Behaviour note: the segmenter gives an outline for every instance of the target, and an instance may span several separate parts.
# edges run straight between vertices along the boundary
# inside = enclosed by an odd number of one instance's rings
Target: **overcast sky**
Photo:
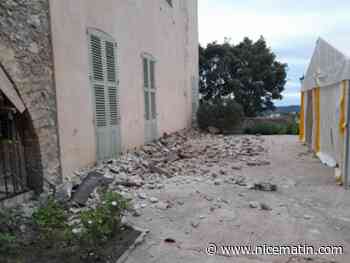
[[[318,37],[321,37],[346,54],[350,55],[350,0],[305,0],[301,1],[289,0],[198,0],[199,4],[200,43],[204,45],[213,41],[223,42],[225,37],[231,38],[233,43],[238,43],[246,36],[255,40],[263,35],[271,48],[278,55],[278,59],[282,62],[288,63],[289,67],[288,74],[288,81],[284,94],[284,99],[276,104],[285,105],[300,104],[299,99],[300,78],[306,70]]]

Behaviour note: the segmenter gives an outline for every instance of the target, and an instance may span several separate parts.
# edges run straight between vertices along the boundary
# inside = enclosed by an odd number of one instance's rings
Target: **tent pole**
[[[349,150],[350,142],[350,137],[349,139],[350,133],[349,127],[350,119],[350,109],[349,105],[350,99],[349,82],[348,80],[346,84],[347,88],[345,89],[347,94],[346,98],[346,105],[347,111],[346,118],[345,143],[345,152],[344,161],[345,159],[344,168],[344,188],[347,189],[348,189],[349,174],[350,154],[350,148]]]

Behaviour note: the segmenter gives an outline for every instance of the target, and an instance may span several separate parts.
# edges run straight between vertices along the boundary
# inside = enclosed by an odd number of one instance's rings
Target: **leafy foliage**
[[[299,132],[298,125],[294,120],[293,122],[283,123],[275,123],[267,122],[259,123],[250,128],[246,128],[245,133],[247,134],[251,134],[272,135],[282,135],[286,134],[291,135],[297,135]]]
[[[81,221],[84,229],[82,235],[81,240],[89,245],[96,246],[106,241],[114,235],[117,231],[120,225],[122,213],[128,208],[128,203],[120,194],[113,192],[108,192],[103,195],[102,202],[96,209],[94,209],[87,211],[81,213]]]
[[[71,238],[71,229],[67,222],[68,216],[63,207],[57,202],[53,198],[49,198],[46,204],[40,207],[33,215],[33,220],[35,225],[39,228],[40,234],[40,238],[45,241],[49,241],[48,244],[55,244],[56,242],[68,240]]]
[[[121,228],[122,215],[129,207],[129,202],[119,194],[114,192],[106,192],[104,187],[99,193],[102,198],[97,198],[98,202],[92,205],[96,208],[86,207],[76,213],[72,214],[68,207],[64,206],[52,197],[42,203],[36,210],[30,219],[14,209],[0,211],[0,251],[1,259],[5,258],[5,262],[24,262],[28,258],[22,258],[23,256],[34,254],[34,259],[46,259],[49,263],[51,258],[55,260],[67,257],[73,260],[68,262],[77,262],[74,260],[82,257],[88,257],[83,261],[91,262],[90,253],[100,260],[100,255],[105,256],[103,252],[106,246],[110,248],[111,244],[116,240],[118,234],[123,234],[125,229]],[[20,252],[25,251],[24,255]],[[38,262],[47,262],[39,260]]]
[[[13,252],[17,247],[17,239],[15,235],[8,233],[0,233],[0,254],[4,254],[5,253],[9,254]]]
[[[299,127],[298,123],[294,120],[293,121],[287,124],[286,133],[286,134],[293,135],[298,135],[299,133]]]
[[[246,134],[252,134],[271,135],[277,135],[286,134],[286,126],[282,124],[268,123],[259,123],[250,128],[247,128],[245,131]]]
[[[5,210],[0,211],[0,254],[11,254],[15,253],[19,245],[19,241],[16,236],[16,232],[18,232],[18,228],[21,223],[20,222],[18,218],[18,215],[15,210],[3,209]]]
[[[267,46],[266,42],[262,36],[258,41],[254,42],[246,37],[239,45],[232,45],[226,41],[223,45],[215,42],[208,44],[206,48],[199,47],[200,59],[200,91],[203,96],[203,100],[208,101],[215,100],[219,98],[232,97],[240,104],[242,105],[246,116],[253,117],[262,111],[274,109],[273,100],[282,98],[281,94],[284,89],[286,81],[286,73],[287,65],[277,61],[276,56]]]
[[[200,105],[197,114],[197,120],[199,128],[206,129],[211,126],[217,128],[221,131],[230,131],[240,125],[244,116],[242,106],[240,105],[232,99],[219,99],[212,101],[203,101]]]

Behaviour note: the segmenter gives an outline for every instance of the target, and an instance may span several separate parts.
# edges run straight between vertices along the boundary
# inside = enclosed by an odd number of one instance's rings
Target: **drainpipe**
[[[350,119],[350,109],[349,105],[350,99],[349,82],[348,80],[346,84],[347,88],[345,90],[347,91],[346,106],[347,110],[346,117],[346,123],[345,136],[346,134],[345,141],[345,152],[344,161],[345,159],[344,168],[344,188],[347,189],[348,189],[350,162],[350,148],[349,150],[350,144],[350,131],[349,127]]]

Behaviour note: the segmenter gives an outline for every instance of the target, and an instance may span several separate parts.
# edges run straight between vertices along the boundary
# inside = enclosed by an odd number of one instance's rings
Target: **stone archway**
[[[55,89],[49,10],[49,0],[35,0],[29,1],[13,0],[11,1],[0,1],[1,28],[0,33],[0,64],[26,108],[24,112],[16,117],[21,128],[26,155],[30,156],[27,167],[30,176],[29,185],[40,188],[58,186],[62,181],[60,166],[57,120],[56,96]]]

